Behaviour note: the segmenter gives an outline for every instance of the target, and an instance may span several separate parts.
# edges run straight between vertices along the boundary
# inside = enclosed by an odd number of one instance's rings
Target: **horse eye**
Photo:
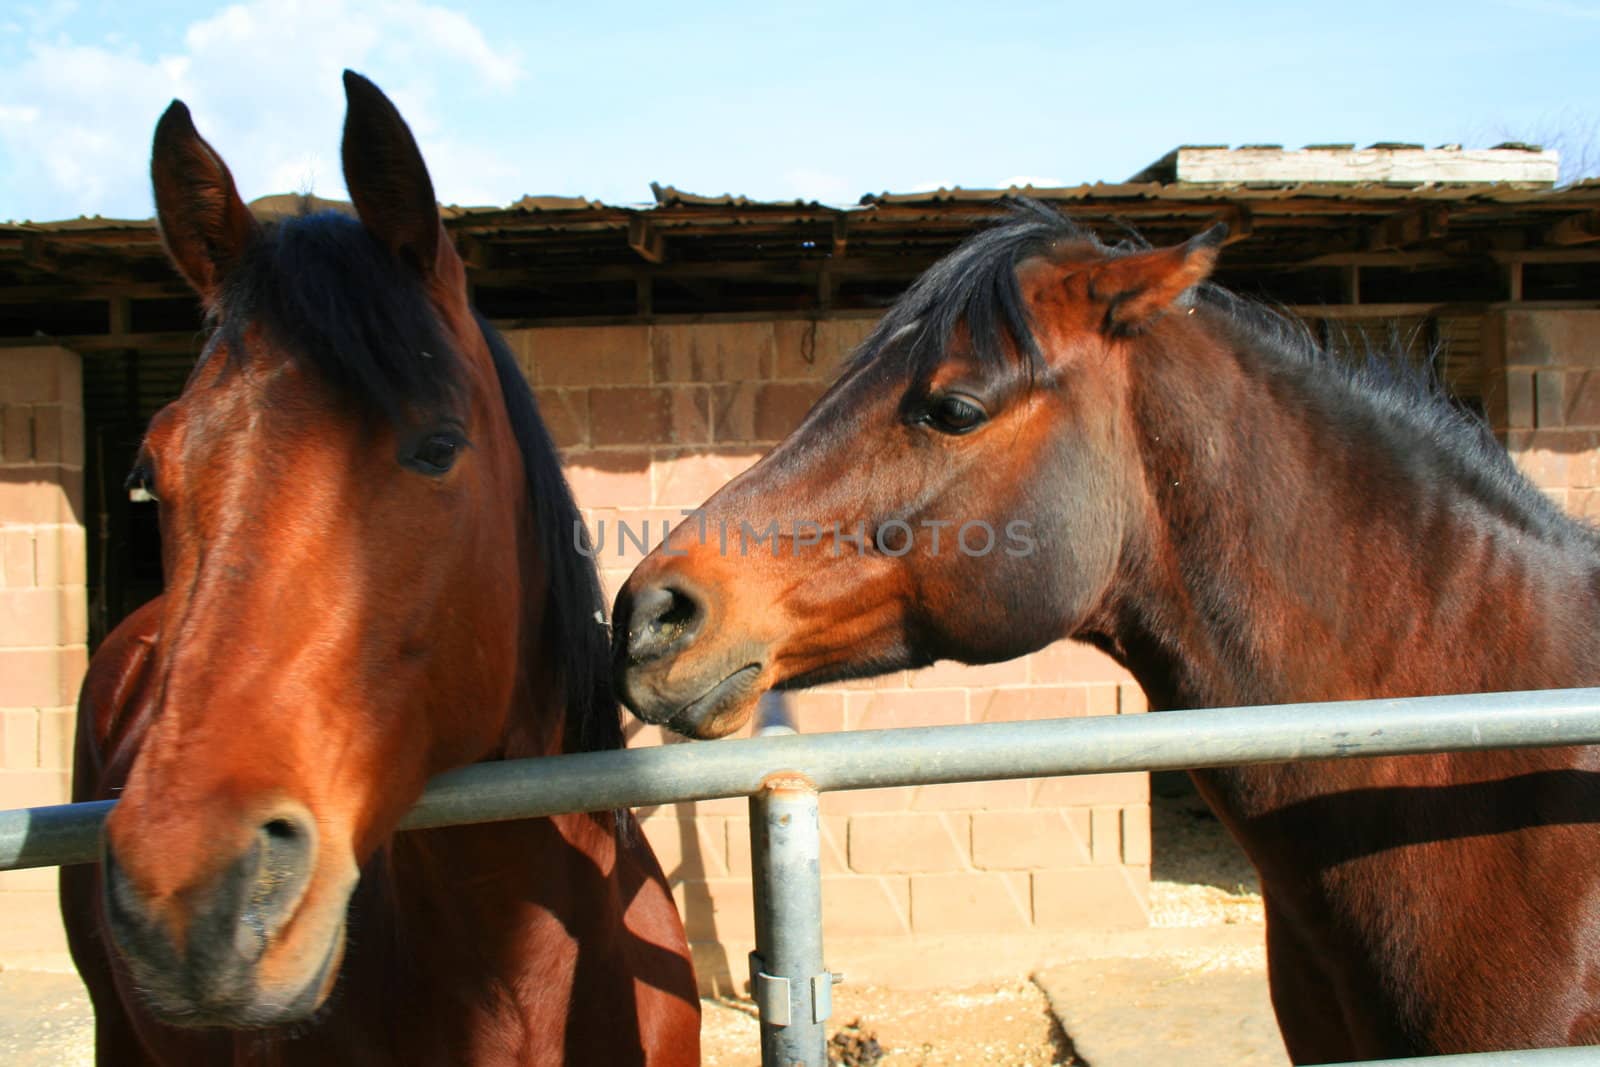
[[[139,462],[131,469],[124,483],[124,488],[128,491],[130,501],[137,502],[158,501],[159,497],[155,491],[153,473],[147,463]]]
[[[943,433],[958,435],[969,432],[987,420],[987,414],[978,404],[964,397],[956,395],[949,395],[938,398],[928,409],[926,420],[933,427]]]
[[[424,474],[438,476],[448,472],[453,466],[465,441],[458,432],[445,430],[429,433],[417,441],[405,461],[407,465]]]

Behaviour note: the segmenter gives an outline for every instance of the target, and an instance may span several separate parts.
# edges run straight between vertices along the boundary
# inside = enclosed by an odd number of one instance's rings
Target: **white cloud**
[[[504,94],[523,76],[517,56],[492,45],[466,15],[417,0],[253,0],[230,6],[187,27],[180,47],[158,56],[35,36],[23,61],[0,75],[0,217],[61,218],[85,213],[142,218],[152,213],[147,176],[149,141],[156,120],[173,97],[186,100],[200,129],[228,161],[245,198],[280,192],[316,191],[323,196],[345,195],[336,157],[344,106],[340,73],[346,66],[372,76],[401,108],[428,157],[441,199],[482,202],[482,177],[506,174],[491,150],[456,144],[437,117],[437,99],[463,85]]]

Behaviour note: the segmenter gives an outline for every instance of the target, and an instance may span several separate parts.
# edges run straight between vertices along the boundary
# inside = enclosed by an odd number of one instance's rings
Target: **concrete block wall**
[[[0,809],[60,803],[68,800],[75,702],[87,660],[86,548],[82,516],[84,438],[80,357],[57,346],[0,351]],[[66,949],[56,909],[54,869],[0,873],[0,960],[58,956]]]
[[[1129,773],[1072,780],[983,783],[829,794],[822,798],[824,899],[830,962],[849,970],[855,945],[918,944],[931,939],[1023,935],[1032,939],[1058,931],[1137,926],[1146,924],[1150,845],[1147,777]],[[611,595],[644,554],[634,541],[617,542],[618,520],[636,532],[648,521],[651,547],[682,516],[789,433],[873,324],[869,318],[532,329],[507,334],[566,461],[568,475],[594,535],[600,519],[607,527],[599,562]],[[1010,663],[974,668],[951,664],[793,695],[793,709],[803,732],[1143,712],[1144,696],[1125,671],[1088,647],[1060,644]],[[707,988],[741,986],[752,933],[747,802],[729,799],[643,812],[645,831],[672,880]],[[629,724],[632,745],[671,743],[658,729]],[[974,939],[969,952],[983,954],[984,941]]]

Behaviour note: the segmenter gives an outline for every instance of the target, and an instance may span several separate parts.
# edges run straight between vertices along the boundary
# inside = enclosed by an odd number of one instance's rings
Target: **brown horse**
[[[134,477],[160,499],[166,592],[113,632],[92,663],[81,701],[74,799],[119,798],[105,829],[102,864],[63,870],[61,896],[73,954],[94,1001],[100,1064],[698,1064],[698,1000],[683,930],[659,866],[627,812],[395,834],[397,824],[433,774],[475,761],[621,746],[620,715],[610,685],[600,591],[592,564],[564,544],[577,512],[528,390],[505,346],[469,308],[463,265],[443,231],[427,171],[406,123],[375,85],[348,72],[343,166],[359,220],[331,212],[257,226],[223,164],[175,101],[156,129],[152,169],[161,232],[175,264],[203,298],[215,330],[182,396],[152,421]]]
[[[760,691],[923,665],[943,657],[976,664],[1016,657],[1064,636],[1095,644],[1131,670],[1159,709],[1594,685],[1600,682],[1600,540],[1524,480],[1484,428],[1397,361],[1335,359],[1280,316],[1207,285],[1220,237],[1212,230],[1174,248],[1108,247],[1047,209],[1027,205],[1012,220],[975,237],[923,276],[893,308],[791,438],[715,495],[634,572],[617,600],[616,670],[624,700],[644,718],[705,738],[738,728]],[[1272,995],[1290,1053],[1297,1062],[1600,1042],[1600,753],[1569,749],[1364,760],[1197,772],[1200,789],[1258,866],[1266,893]]]

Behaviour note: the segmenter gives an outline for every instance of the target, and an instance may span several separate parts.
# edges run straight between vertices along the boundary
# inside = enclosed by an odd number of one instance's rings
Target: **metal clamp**
[[[752,951],[749,956],[751,994],[763,1022],[780,1027],[791,1025],[793,1006],[790,979],[765,973],[764,962],[758,954]],[[832,1011],[831,987],[845,980],[842,973],[828,971],[809,979],[811,998],[811,1022],[820,1023],[830,1019]]]

